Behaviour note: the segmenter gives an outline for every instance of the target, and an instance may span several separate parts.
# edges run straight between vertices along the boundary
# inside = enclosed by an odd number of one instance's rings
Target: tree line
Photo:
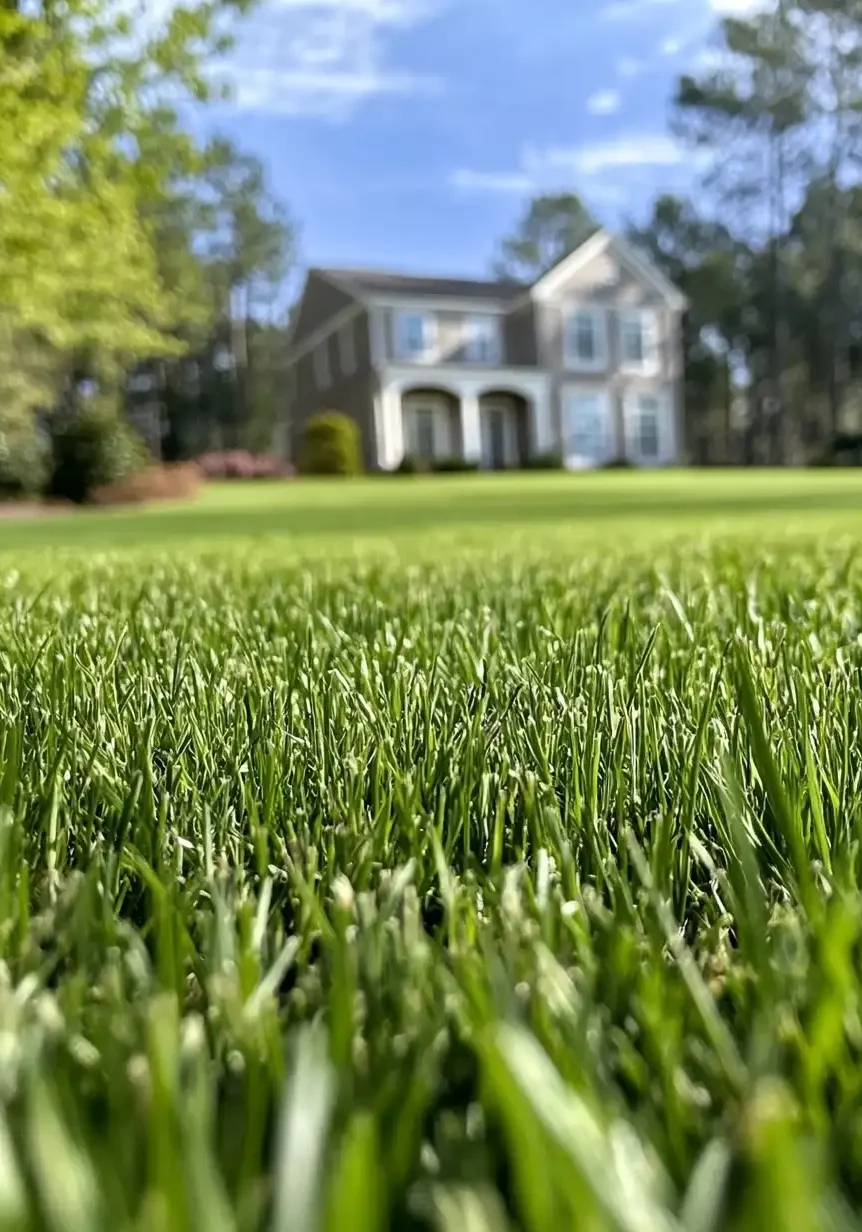
[[[646,222],[628,224],[629,235],[689,297],[691,306],[685,326],[688,432],[692,461],[752,464],[787,464],[830,455],[836,446],[858,444],[862,431],[862,6],[859,0],[777,0],[745,18],[726,18],[718,24],[706,67],[679,80],[673,103],[672,129],[705,169],[691,197],[659,196]],[[537,276],[598,225],[576,195],[558,193],[532,202],[516,233],[502,244],[496,271],[522,280]]]
[[[283,351],[284,283],[296,257],[296,227],[269,190],[262,163],[222,137],[196,143],[182,121],[182,109],[214,98],[204,67],[229,49],[231,21],[248,7],[248,0],[212,0],[176,6],[161,25],[123,0],[3,0],[0,4],[0,432],[26,431],[39,416],[63,417],[92,399],[130,414],[160,453],[184,457],[202,448],[269,439],[277,413]]]
[[[165,457],[187,457],[212,446],[267,448],[284,413],[287,307],[284,287],[297,259],[297,227],[271,193],[261,162],[222,138],[196,143],[181,120],[183,100],[205,103],[213,93],[202,67],[230,46],[225,31],[253,0],[206,0],[177,7],[159,29],[136,17],[126,0],[3,0],[0,4],[0,427],[31,422],[35,414],[73,412],[82,399],[102,398],[128,413]],[[781,464],[807,459],[862,431],[862,0],[775,0],[750,16],[720,20],[707,67],[679,80],[673,103],[673,130],[705,168],[692,197],[659,196],[645,222],[628,224],[629,234],[688,295],[691,306],[685,325],[689,447],[694,461]],[[495,273],[529,282],[582,241],[598,225],[576,194],[555,194],[532,201],[517,231],[501,242]]]

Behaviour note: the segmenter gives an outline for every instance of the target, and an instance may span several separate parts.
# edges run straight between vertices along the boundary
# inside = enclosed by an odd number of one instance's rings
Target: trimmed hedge
[[[352,418],[339,412],[324,412],[311,417],[306,428],[302,465],[303,473],[311,475],[353,476],[362,473],[361,438],[358,425]]]

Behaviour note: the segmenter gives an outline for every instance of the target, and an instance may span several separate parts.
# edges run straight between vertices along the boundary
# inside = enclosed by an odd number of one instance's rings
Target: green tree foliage
[[[145,467],[148,457],[144,443],[122,416],[118,415],[116,405],[105,397],[83,407],[60,425],[54,436],[54,454],[51,487],[53,495],[80,503],[86,500],[93,488],[117,482],[137,473]]]
[[[502,239],[499,255],[494,264],[494,272],[499,278],[532,283],[578,247],[598,229],[598,223],[578,196],[570,193],[559,193],[539,196],[531,201],[512,235]]]
[[[163,100],[168,89],[205,99],[208,91],[200,65],[224,44],[214,19],[224,8],[245,8],[245,0],[178,6],[161,26],[120,0],[40,0],[0,7],[0,218],[0,333],[14,357],[22,335],[30,352],[49,351],[79,364],[83,355],[91,367],[116,372],[136,357],[177,352],[183,345],[180,326],[202,303],[189,292],[189,258],[170,246],[171,224],[183,207],[176,185],[200,171],[200,156]],[[46,401],[43,383],[30,377],[32,364],[24,364],[4,394],[4,416]],[[43,371],[52,366],[44,360],[35,365]]]
[[[719,344],[717,355],[727,358],[744,393],[747,417],[742,436],[742,460],[779,463],[799,460],[841,431],[862,426],[859,390],[862,287],[862,201],[856,186],[862,161],[862,4],[857,0],[772,0],[743,19],[726,19],[719,24],[714,68],[679,82],[676,113],[678,133],[711,156],[704,182],[703,218],[688,207],[672,219],[659,206],[639,237],[688,292],[693,307],[687,339],[690,375],[705,335]],[[669,228],[686,264],[660,250]],[[705,222],[709,214],[721,215],[721,229]]]

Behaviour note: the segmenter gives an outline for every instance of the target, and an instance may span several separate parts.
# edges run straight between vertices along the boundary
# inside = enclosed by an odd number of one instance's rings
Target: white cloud
[[[672,57],[678,56],[685,46],[684,40],[678,37],[672,36],[663,40],[659,47],[660,51],[663,56]]]
[[[414,95],[438,93],[443,86],[435,79],[394,72],[382,73],[371,67],[358,67],[350,72],[339,66],[333,71],[309,69],[294,71],[263,69],[244,69],[233,84],[233,100],[240,109],[261,111],[279,115],[317,115],[333,117],[346,114],[359,102],[370,97],[388,94]]]
[[[587,107],[590,113],[596,115],[611,115],[619,111],[622,101],[619,91],[612,89],[606,89],[595,93],[587,100]]]
[[[743,16],[753,12],[760,8],[764,7],[766,0],[710,0],[710,6],[714,12],[722,16]]]
[[[554,167],[584,176],[593,176],[608,171],[642,167],[675,166],[685,161],[687,154],[672,138],[663,134],[645,134],[618,138],[604,143],[588,143],[580,146],[550,148],[544,152],[544,161],[548,167]]]
[[[487,171],[461,168],[449,174],[449,184],[457,192],[524,196],[533,193],[571,188],[583,193],[586,199],[595,203],[619,204],[626,200],[627,172],[660,168],[678,168],[698,160],[665,134],[644,134],[618,138],[612,141],[568,147],[526,147],[514,169]]]
[[[486,193],[504,195],[523,195],[529,193],[534,186],[530,177],[525,171],[501,172],[490,172],[467,169],[458,169],[451,173],[449,180],[451,186],[457,191],[463,193]]]
[[[343,118],[364,100],[381,95],[424,95],[441,92],[442,84],[438,78],[412,73],[388,62],[387,47],[389,34],[418,24],[430,17],[438,0],[267,0],[241,24],[236,52],[217,74],[231,86],[237,108],[286,115],[310,115]]]
[[[638,19],[647,15],[656,8],[665,8],[681,4],[684,0],[613,0],[601,9],[599,15],[600,19],[604,21],[629,21]]]

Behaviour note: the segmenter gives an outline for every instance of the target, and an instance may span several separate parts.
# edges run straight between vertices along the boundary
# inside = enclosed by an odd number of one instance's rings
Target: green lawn
[[[769,472],[692,472],[516,475],[417,479],[371,479],[349,483],[305,481],[279,485],[242,483],[210,486],[196,502],[181,506],[154,506],[148,509],[83,511],[31,520],[0,520],[0,550],[62,548],[115,549],[135,547],[178,550],[218,547],[226,541],[327,541],[327,548],[374,540],[390,540],[420,546],[440,537],[505,545],[512,537],[533,539],[550,531],[573,542],[754,529],[759,532],[855,531],[862,528],[862,476],[852,471],[773,471]]]
[[[0,1083],[0,1232],[730,1232],[856,1230],[862,1225],[862,572],[862,485],[854,473],[549,475],[212,488],[191,506],[0,522]]]

